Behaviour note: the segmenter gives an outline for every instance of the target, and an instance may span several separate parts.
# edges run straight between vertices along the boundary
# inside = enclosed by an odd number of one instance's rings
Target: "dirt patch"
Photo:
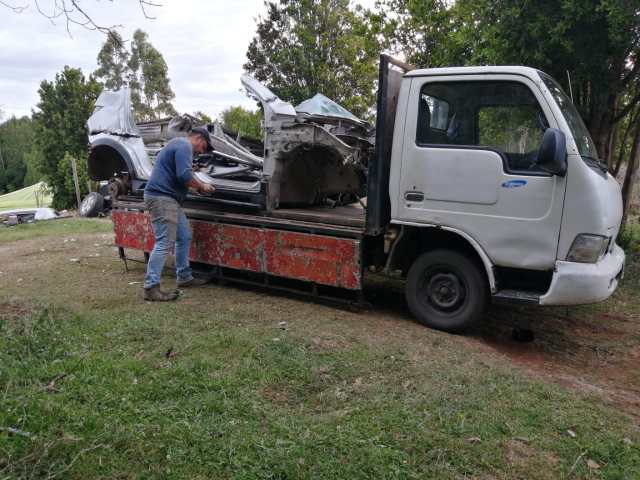
[[[463,336],[454,336],[423,328],[412,320],[406,308],[402,288],[397,285],[374,284],[367,294],[373,306],[372,311],[368,312],[365,333],[370,342],[402,343],[413,352],[410,357],[415,364],[424,361],[440,349],[448,351],[469,349],[477,352],[494,362],[511,365],[533,376],[591,396],[599,397],[602,401],[630,414],[640,423],[640,373],[636,367],[640,358],[640,304],[636,294],[640,287],[639,268],[640,260],[629,258],[627,276],[613,298],[600,305],[568,308],[546,308],[495,306],[489,310],[481,327]],[[516,342],[512,336],[514,327],[527,324],[534,331],[535,339],[529,343]],[[360,341],[363,334],[353,334]]]
[[[260,392],[261,396],[265,398],[271,402],[277,405],[292,405],[298,402],[294,394],[291,392],[280,386],[270,386],[265,388]]]
[[[515,471],[514,478],[528,478],[530,472],[535,469],[537,475],[541,475],[541,472],[548,472],[548,476],[542,476],[542,478],[555,478],[553,472],[558,462],[558,458],[550,452],[542,452],[531,445],[528,439],[524,438],[513,438],[508,441],[505,450],[506,459],[509,464]]]
[[[503,307],[493,309],[489,312],[486,325],[472,336],[464,338],[467,343],[487,353],[507,358],[511,363],[533,375],[589,395],[595,395],[605,402],[630,414],[640,422],[640,375],[637,368],[637,363],[640,356],[640,348],[638,344],[640,329],[633,312],[604,312],[597,309],[590,311],[588,307],[572,309],[520,309]],[[515,341],[512,337],[513,327],[528,320],[536,338],[531,342],[525,343]]]
[[[337,351],[346,349],[352,346],[352,343],[341,337],[332,335],[324,335],[320,336],[315,336],[311,338],[310,345],[310,349],[313,351]]]
[[[23,304],[15,302],[2,302],[0,305],[0,319],[11,320],[23,317],[31,314],[33,310],[29,307]]]

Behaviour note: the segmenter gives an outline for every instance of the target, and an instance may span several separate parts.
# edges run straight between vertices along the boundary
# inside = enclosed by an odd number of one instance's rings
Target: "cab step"
[[[521,304],[534,305],[538,305],[541,294],[537,292],[504,289],[496,293],[492,296],[492,300],[496,303]]]

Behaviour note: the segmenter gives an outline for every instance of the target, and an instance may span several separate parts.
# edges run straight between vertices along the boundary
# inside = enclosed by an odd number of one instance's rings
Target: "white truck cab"
[[[429,226],[459,234],[473,247],[484,268],[489,289],[494,297],[527,301],[543,305],[573,305],[602,301],[612,294],[623,271],[625,255],[615,242],[622,216],[621,192],[618,183],[598,160],[594,142],[571,101],[554,80],[544,73],[529,67],[500,67],[466,67],[411,70],[403,75],[399,90],[391,155],[389,190],[392,224],[419,228]],[[462,280],[444,275],[436,283],[421,288],[452,293]],[[447,294],[439,299],[430,298],[426,301],[436,308],[447,307]]]

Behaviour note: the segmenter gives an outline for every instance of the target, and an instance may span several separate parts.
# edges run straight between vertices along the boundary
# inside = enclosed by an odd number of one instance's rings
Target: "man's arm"
[[[206,184],[200,181],[194,177],[192,167],[192,150],[189,144],[185,144],[180,146],[176,151],[175,157],[176,171],[176,178],[187,187],[202,193],[212,193],[215,189],[212,185]]]

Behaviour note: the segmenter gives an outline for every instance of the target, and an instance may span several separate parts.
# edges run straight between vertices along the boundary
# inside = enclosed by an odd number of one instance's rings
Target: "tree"
[[[198,110],[199,111],[195,111],[192,115],[200,120],[205,123],[212,123],[212,119],[209,115],[202,111]]]
[[[226,109],[220,114],[220,120],[224,128],[237,134],[243,137],[258,140],[262,140],[262,130],[261,126],[262,118],[262,112],[259,110],[253,112],[240,106],[234,106]]]
[[[378,24],[378,29],[387,40],[390,48],[394,53],[403,55],[409,63],[424,67],[453,66],[464,64],[468,55],[464,51],[460,51],[459,43],[466,44],[457,40],[453,21],[454,15],[447,0],[382,0],[376,17]]]
[[[132,102],[135,110],[141,118],[146,120],[157,119],[163,116],[174,116],[176,112],[171,102],[175,95],[170,86],[170,81],[168,77],[168,68],[160,52],[153,47],[149,41],[146,33],[138,29],[134,33],[131,49],[131,55],[128,66],[131,72],[129,83],[132,93]]]
[[[640,105],[640,0],[547,0],[535,2],[524,2],[516,0],[458,0],[453,6],[444,1],[386,0],[382,9],[386,32],[395,32],[395,48],[404,52],[409,60],[423,66],[521,64],[538,68],[554,76],[568,90],[567,71],[571,77],[574,100],[593,137],[600,158],[607,162],[611,171],[619,171],[623,162],[629,167],[624,192],[626,205],[633,189],[632,185],[639,162],[640,149],[632,147],[640,141],[640,129],[636,128]]]
[[[126,48],[123,39],[117,31],[111,31],[108,35],[97,57],[98,68],[94,73],[95,77],[103,83],[105,88],[112,90],[117,90],[126,85],[128,80],[131,75],[128,64],[130,59],[130,55]]]
[[[26,165],[26,171],[23,184],[24,187],[36,184],[44,178],[40,168],[43,162],[43,154],[36,143],[35,138],[30,150],[24,153],[24,161]]]
[[[53,207],[58,209],[67,208],[75,204],[75,196],[73,188],[69,188],[69,179],[72,174],[70,169],[61,168],[60,165],[67,154],[78,159],[78,167],[80,171],[86,170],[87,140],[86,122],[93,110],[95,102],[100,91],[100,84],[93,78],[86,79],[81,70],[65,66],[62,72],[57,73],[54,81],[42,81],[38,92],[40,99],[33,117],[36,123],[36,140],[42,155],[40,168],[53,192]],[[81,183],[80,188],[86,193],[87,185]]]
[[[352,9],[349,0],[281,0],[277,2],[265,0],[266,16],[258,18],[256,34],[248,48],[247,55],[248,61],[244,66],[245,70],[264,83],[283,99],[297,104],[321,92],[357,115],[365,116],[375,104],[374,84],[377,77],[377,62],[380,46],[375,35],[370,35],[368,18],[360,8]]]
[[[176,111],[171,102],[175,95],[170,86],[170,81],[168,77],[168,68],[161,54],[150,42],[146,33],[139,29],[134,32],[130,53],[126,48],[122,37],[116,32],[109,33],[97,57],[98,68],[94,73],[107,89],[119,89],[126,85],[130,86],[132,103],[137,120],[141,121],[158,119],[167,116],[175,115]]]
[[[12,117],[0,125],[0,194],[23,188],[25,185],[25,177],[27,170],[27,162],[26,158],[29,151],[33,148],[34,140],[33,123],[31,119],[26,116],[21,118]]]

